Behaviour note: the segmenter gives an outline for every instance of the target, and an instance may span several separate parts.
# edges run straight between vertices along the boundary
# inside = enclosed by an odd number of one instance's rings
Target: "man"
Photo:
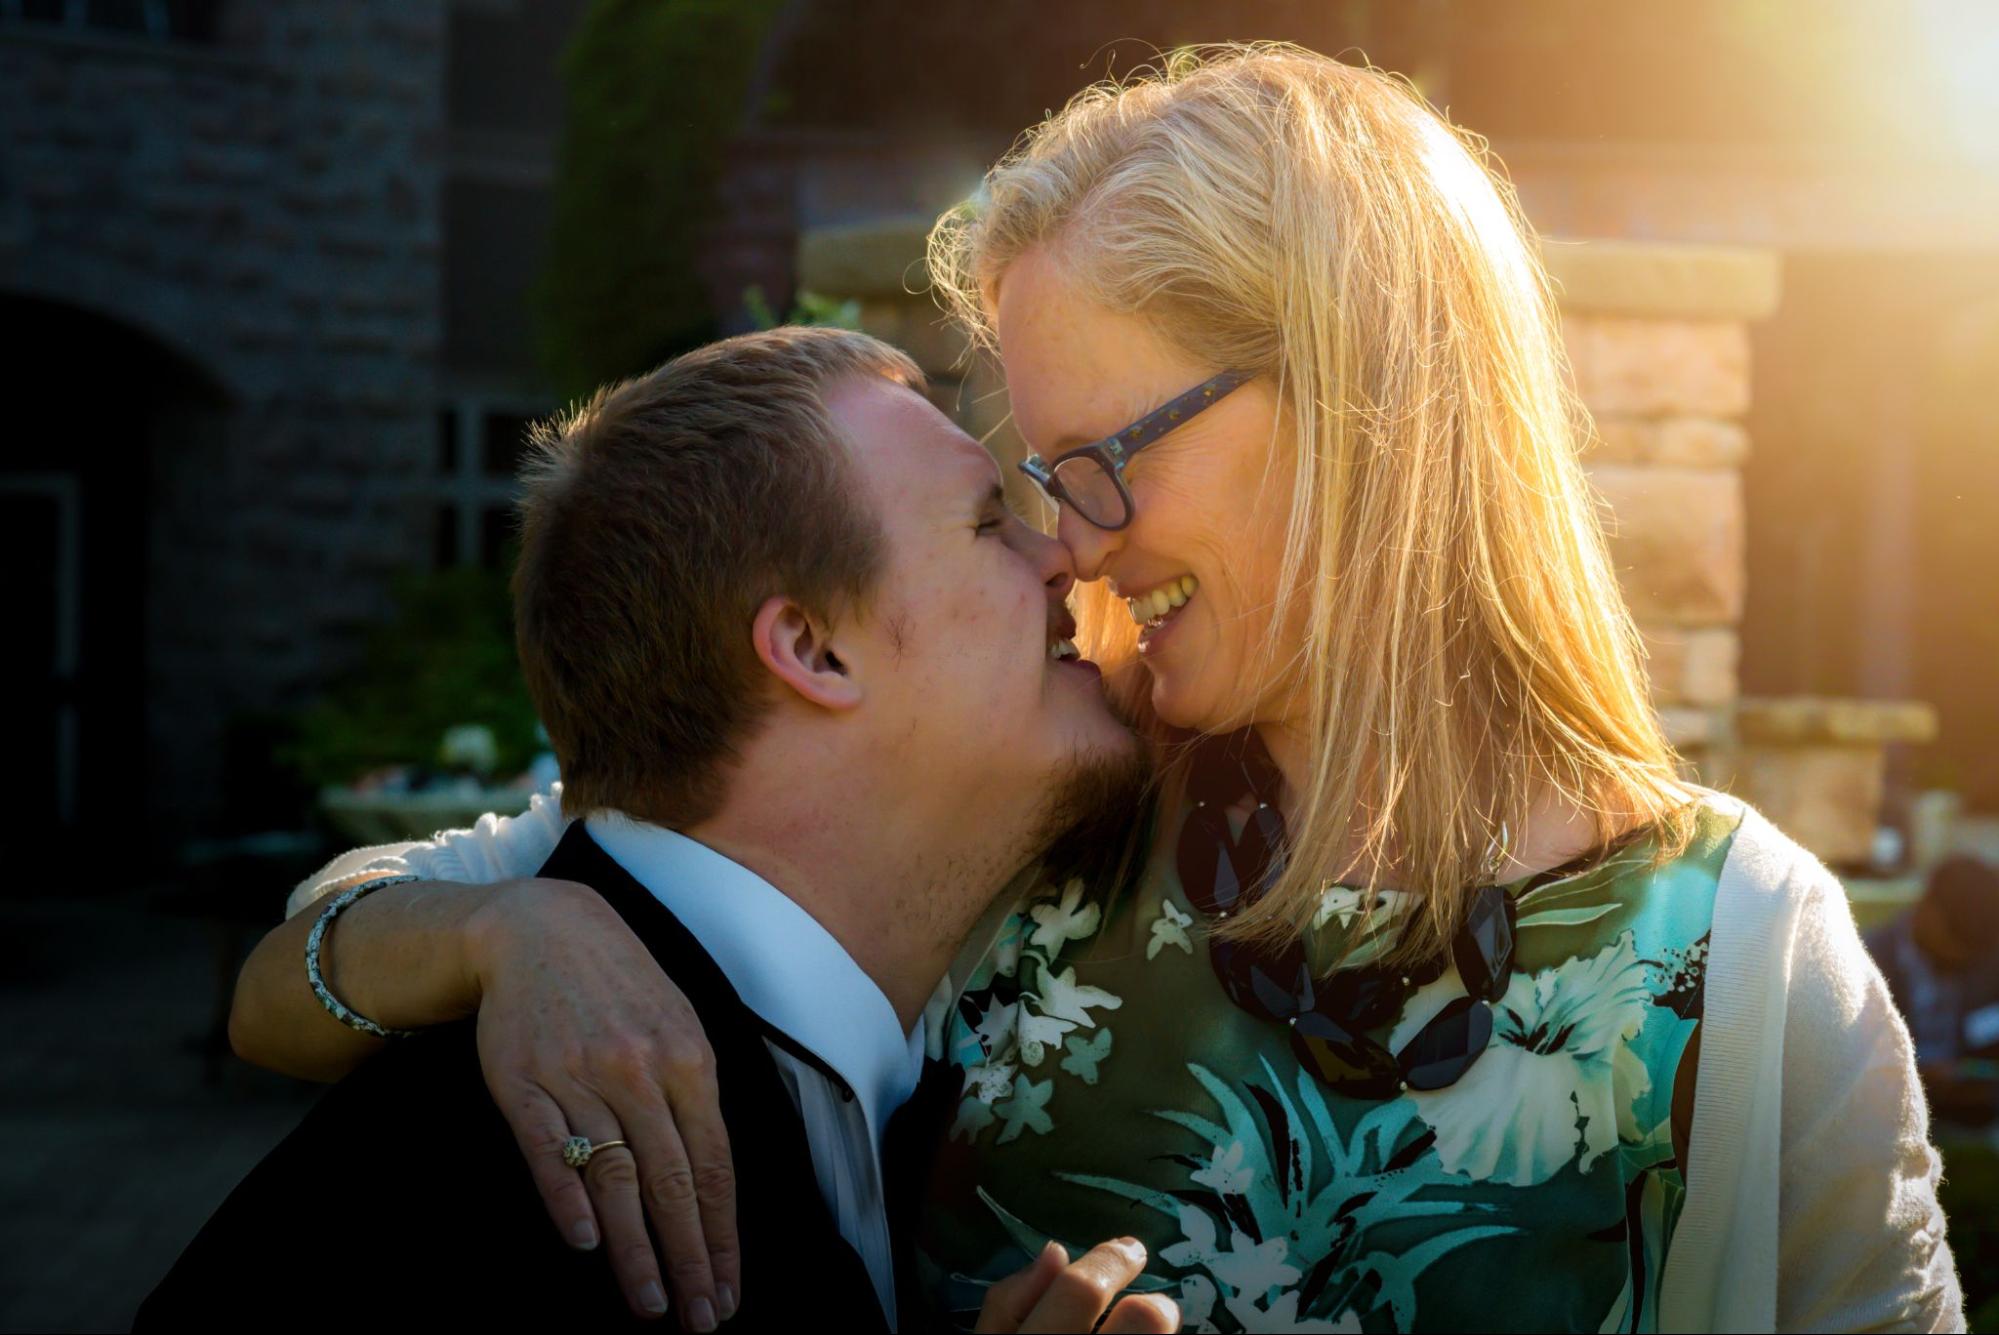
[[[1072,579],[1063,550],[1006,513],[992,461],[923,398],[916,368],[886,345],[846,331],[788,329],[718,343],[605,393],[544,438],[527,476],[515,617],[523,671],[563,769],[570,826],[543,877],[592,886],[694,1000],[711,1042],[729,1140],[736,1148],[743,1290],[682,1305],[688,1329],[758,1328],[829,1319],[876,1329],[919,1320],[897,1283],[893,1119],[915,1092],[922,1064],[921,1014],[965,937],[1016,869],[1058,842],[1068,812],[1118,812],[1144,772],[1135,739],[1107,712],[1094,668],[1074,659],[1064,601]],[[142,1310],[141,1324],[306,1314],[317,1324],[372,1319],[606,1323],[665,1311],[657,1285],[624,1311],[605,1272],[650,1247],[642,1237],[596,1251],[568,1248],[540,1212],[534,1173],[630,1178],[634,1160],[607,1108],[538,1133],[526,1167],[481,1080],[474,1030],[457,1024],[392,1047],[344,1083],[239,1187]],[[990,1325],[1092,1323],[1143,1258],[1109,1243],[1069,1267],[1052,1251],[989,1304]],[[323,963],[324,995],[392,1030],[404,1021],[392,978],[344,979],[334,950]],[[1114,1328],[1171,1329],[1170,1302],[1128,1299],[1110,1314]],[[367,922],[365,897],[322,927],[328,943]],[[1001,745],[988,725],[994,709],[1012,721]]]
[[[1974,858],[1958,855],[1939,864],[1929,873],[1923,896],[1908,912],[1869,933],[1866,941],[1910,1029],[1919,1068],[1934,1111],[1943,1119],[1972,1124],[1987,1124],[1999,1111],[1999,997],[1999,871]]]

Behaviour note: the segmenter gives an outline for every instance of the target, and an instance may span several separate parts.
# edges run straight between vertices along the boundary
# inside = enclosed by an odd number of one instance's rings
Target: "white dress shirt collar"
[[[921,1074],[925,1044],[922,1024],[906,1034],[888,998],[819,921],[767,880],[706,846],[674,831],[609,813],[589,817],[586,828],[603,850],[672,912],[710,954],[747,1006],[767,1023],[836,1072],[862,1102],[877,1151],[889,1116],[911,1096]]]

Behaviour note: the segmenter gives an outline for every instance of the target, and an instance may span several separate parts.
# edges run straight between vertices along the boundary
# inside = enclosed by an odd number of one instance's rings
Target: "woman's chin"
[[[1151,703],[1154,714],[1163,723],[1172,728],[1199,732],[1220,731],[1224,722],[1219,711],[1205,706],[1189,688],[1192,684],[1168,674],[1161,674],[1154,669],[1151,692]]]

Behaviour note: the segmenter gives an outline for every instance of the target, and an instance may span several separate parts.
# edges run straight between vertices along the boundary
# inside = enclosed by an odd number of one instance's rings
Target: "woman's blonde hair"
[[[1571,390],[1549,285],[1510,190],[1487,166],[1484,143],[1453,129],[1402,81],[1289,45],[1257,43],[1179,52],[1126,80],[1093,86],[1028,134],[988,175],[978,198],[941,219],[930,237],[929,271],[944,301],[989,350],[991,300],[1007,266],[1037,244],[1057,245],[1067,275],[1104,308],[1144,316],[1173,344],[1213,368],[1257,371],[1276,385],[1297,474],[1276,605],[1306,599],[1305,642],[1296,661],[1262,665],[1289,676],[1307,707],[1313,758],[1294,804],[1289,865],[1270,895],[1226,926],[1231,935],[1272,940],[1310,926],[1328,883],[1395,884],[1422,897],[1403,942],[1405,953],[1433,951],[1452,936],[1501,832],[1523,830],[1530,806],[1548,795],[1592,813],[1601,842],[1648,823],[1668,852],[1684,846],[1690,823],[1672,752],[1649,701],[1639,640],[1608,561],[1592,495],[1576,458],[1588,422]],[[1113,663],[1132,654],[1132,619],[1100,583],[1079,601],[1087,652]]]

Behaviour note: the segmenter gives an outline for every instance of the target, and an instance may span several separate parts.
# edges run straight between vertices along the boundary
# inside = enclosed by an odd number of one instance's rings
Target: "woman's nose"
[[[1069,554],[1076,577],[1087,583],[1104,577],[1106,564],[1121,543],[1121,533],[1100,528],[1080,516],[1071,506],[1063,505],[1058,512],[1057,536]]]

